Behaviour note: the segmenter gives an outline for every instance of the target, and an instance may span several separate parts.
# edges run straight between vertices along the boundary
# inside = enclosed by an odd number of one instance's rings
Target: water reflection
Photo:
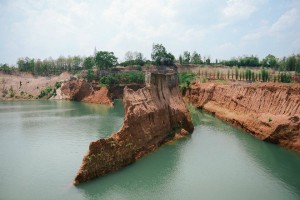
[[[173,174],[179,173],[177,171],[177,163],[180,159],[179,148],[175,145],[163,145],[160,149],[153,153],[152,153],[133,164],[119,171],[77,186],[75,187],[83,194],[86,199],[92,199],[96,197],[100,199],[118,199],[118,197],[123,197],[120,199],[143,199],[150,196],[154,199],[158,198],[161,199],[170,188],[170,181],[172,184],[172,178],[177,177]],[[168,198],[168,195],[164,196]]]
[[[300,195],[300,175],[299,171],[300,167],[300,155],[277,145],[261,141],[242,131],[226,124],[220,120],[216,119],[215,117],[200,110],[193,106],[189,105],[189,109],[192,117],[193,122],[195,126],[201,125],[210,127],[212,129],[219,129],[225,134],[229,133],[239,141],[237,144],[242,151],[255,163],[260,166],[260,168],[271,176],[273,176],[282,181],[288,188],[292,187],[291,191],[297,191],[297,194]]]

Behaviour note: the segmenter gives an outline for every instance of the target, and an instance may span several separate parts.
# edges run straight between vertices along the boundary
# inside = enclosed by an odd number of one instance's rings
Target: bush
[[[112,85],[114,84],[118,84],[118,80],[117,79],[114,75],[110,74],[106,76],[105,76],[100,79],[100,84],[106,86]]]
[[[45,96],[48,96],[52,91],[53,90],[51,86],[47,86],[44,90],[41,91],[39,96],[37,97],[41,98]]]
[[[90,68],[87,72],[87,81],[90,82],[94,79],[94,71],[91,69]]]
[[[118,78],[119,83],[125,84],[134,83],[144,83],[144,79],[145,77],[143,73],[144,72],[138,71],[130,71],[132,72],[128,72],[117,75],[117,80]]]
[[[56,81],[55,86],[56,89],[60,88],[62,84],[62,82],[60,82]]]
[[[183,73],[179,73],[179,76],[180,88],[182,92],[185,92],[186,89],[189,88],[191,82],[195,79],[196,75],[197,74],[185,72],[181,72]]]
[[[292,82],[292,78],[290,73],[289,73],[283,72],[285,73],[280,73],[279,76],[280,82],[285,83],[291,83]]]
[[[107,86],[119,84],[123,84],[138,83],[144,83],[144,73],[140,71],[131,71],[129,72],[122,73],[120,74],[115,74],[117,75],[110,74],[101,78],[100,80],[100,84],[103,85]]]

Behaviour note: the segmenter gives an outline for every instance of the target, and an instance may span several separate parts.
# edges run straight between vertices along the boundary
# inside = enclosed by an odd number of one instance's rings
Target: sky
[[[177,58],[184,51],[197,51],[203,57],[209,57],[213,59],[226,59],[246,55],[255,55],[261,59],[270,54],[280,58],[294,54],[300,53],[300,0],[169,0],[46,0],[0,0],[0,63],[16,64],[18,58],[25,57],[45,59],[50,57],[57,58],[62,55],[67,56],[72,55],[88,56],[93,54],[95,47],[99,51],[112,51],[122,62],[127,51],[140,51],[146,58],[150,59],[151,52],[153,43],[160,43]]]

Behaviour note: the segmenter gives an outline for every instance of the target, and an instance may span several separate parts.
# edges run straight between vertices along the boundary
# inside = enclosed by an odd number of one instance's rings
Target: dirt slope
[[[259,139],[278,144],[287,148],[300,152],[300,84],[293,84],[295,85],[287,84],[260,83],[252,84],[240,84],[224,85],[212,83],[193,83],[187,91],[185,97],[194,105],[214,114],[218,117],[230,123],[247,131]]]

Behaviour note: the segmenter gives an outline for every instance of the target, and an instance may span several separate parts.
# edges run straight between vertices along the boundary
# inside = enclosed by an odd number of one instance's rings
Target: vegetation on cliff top
[[[127,72],[118,74],[109,74],[105,76],[100,79],[100,84],[102,85],[109,86],[119,84],[124,84],[137,83],[139,84],[144,83],[144,76],[143,72],[139,71],[129,71],[131,72]]]
[[[167,66],[171,66],[177,63],[185,66],[194,65],[211,68],[210,72],[204,72],[201,69],[202,76],[209,79],[214,75],[214,79],[225,79],[224,76],[227,76],[227,80],[265,81],[284,82],[292,82],[293,79],[291,71],[295,71],[295,74],[300,75],[300,55],[293,55],[280,59],[270,54],[261,60],[256,56],[243,56],[226,60],[218,60],[212,61],[209,56],[202,57],[201,54],[195,51],[192,52],[186,51],[179,55],[178,60],[176,60],[173,54],[167,51],[165,47],[161,44],[153,44],[152,48],[151,57],[152,61],[146,59],[141,52],[133,51],[128,51],[125,55],[125,61],[119,64],[118,59],[113,52],[95,50],[94,55],[86,57],[76,56],[71,56],[67,57],[61,56],[56,59],[48,58],[43,60],[30,58],[27,57],[18,59],[17,63],[17,67],[4,64],[0,64],[0,71],[11,75],[14,71],[29,72],[35,75],[40,75],[44,76],[57,75],[64,71],[68,71],[75,74],[83,70],[87,70],[87,75],[84,77],[89,81],[102,79],[101,84],[110,84],[116,82],[121,83],[125,83],[129,80],[133,80],[133,82],[139,82],[142,80],[133,78],[131,76],[139,76],[126,74],[123,76],[130,76],[123,80],[119,80],[121,77],[100,72],[94,73],[95,70],[101,71],[105,70],[109,73],[113,73],[114,68],[118,65],[124,66],[133,65],[137,66],[140,71],[142,66],[147,65],[155,65],[159,66],[163,65]],[[215,67],[227,66],[229,72],[225,73]],[[279,72],[271,75],[269,68]],[[257,70],[258,66],[262,69]],[[212,76],[212,71],[214,71]]]

